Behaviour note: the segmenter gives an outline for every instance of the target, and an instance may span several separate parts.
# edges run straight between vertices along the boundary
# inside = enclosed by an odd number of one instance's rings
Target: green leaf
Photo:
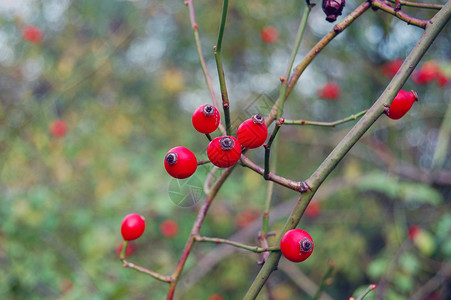
[[[404,182],[399,185],[399,195],[404,201],[408,203],[415,202],[421,204],[430,204],[435,206],[440,205],[443,201],[442,195],[438,191],[431,187],[427,185],[416,183]]]
[[[380,258],[371,262],[367,268],[367,273],[370,278],[374,280],[375,280],[381,277],[385,272],[389,264],[389,260],[385,258]]]

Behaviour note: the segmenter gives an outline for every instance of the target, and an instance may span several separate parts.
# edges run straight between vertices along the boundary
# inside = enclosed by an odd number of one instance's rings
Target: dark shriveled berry
[[[345,0],[323,0],[322,3],[322,8],[324,12],[326,15],[326,20],[330,22],[332,22],[336,21],[337,17],[340,16],[345,5]]]

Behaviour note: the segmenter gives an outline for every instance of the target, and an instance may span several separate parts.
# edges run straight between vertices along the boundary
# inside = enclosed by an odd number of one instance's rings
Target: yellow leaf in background
[[[60,182],[64,182],[70,180],[73,174],[73,169],[71,165],[67,161],[62,158],[56,161],[54,167],[54,175],[57,181]]]
[[[61,80],[63,80],[71,75],[75,64],[75,58],[76,57],[69,53],[67,55],[63,55],[58,62],[57,68],[56,69],[58,76]]]
[[[344,169],[344,177],[348,180],[353,180],[360,177],[362,174],[362,172],[360,164],[357,160],[353,159],[351,160],[349,160]]]
[[[112,133],[118,136],[127,136],[130,132],[132,128],[132,122],[126,117],[122,115],[120,115],[116,117],[112,126]]]
[[[181,70],[175,69],[171,69],[164,72],[160,80],[161,80],[161,85],[163,89],[170,93],[177,93],[181,92],[184,88],[184,76]]]
[[[262,176],[252,171],[247,171],[249,172],[244,172],[244,182],[245,186],[249,188],[251,190],[258,188],[262,188],[265,186],[264,183],[266,181],[262,180]]]
[[[114,182],[110,179],[106,178],[102,178],[98,183],[95,190],[95,197],[99,199],[107,196],[112,193],[113,189],[114,191],[115,186]]]

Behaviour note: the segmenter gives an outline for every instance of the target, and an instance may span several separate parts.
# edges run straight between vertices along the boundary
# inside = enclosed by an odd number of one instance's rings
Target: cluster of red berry
[[[221,168],[225,168],[233,166],[239,161],[242,152],[242,148],[247,148],[251,149],[259,147],[263,145],[267,137],[267,128],[263,118],[260,114],[256,114],[249,119],[243,122],[238,128],[236,138],[228,135],[217,137],[211,140],[207,148],[207,155],[211,163],[216,166]],[[180,145],[169,150],[166,155],[164,161],[165,168],[169,175],[175,178],[184,179],[193,175],[197,168],[197,157],[188,149]],[[192,123],[195,129],[199,132],[208,135],[213,132],[219,127],[220,119],[219,111],[212,105],[206,104],[197,108],[194,112],[192,118]]]
[[[420,85],[424,85],[436,81],[439,86],[442,87],[446,86],[449,82],[449,77],[446,75],[435,61],[428,61],[423,64],[418,70],[413,73],[412,79],[415,84]],[[390,78],[394,76],[400,68],[403,62],[400,58],[392,61],[384,63],[382,66],[382,72],[385,77]]]

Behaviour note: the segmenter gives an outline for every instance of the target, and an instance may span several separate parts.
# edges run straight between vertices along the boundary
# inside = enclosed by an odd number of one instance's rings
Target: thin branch
[[[313,297],[313,300],[318,300],[320,296],[326,285],[326,283],[331,276],[335,268],[335,264],[334,263],[330,258],[327,264],[327,270],[321,281],[316,293],[315,294]]]
[[[211,162],[209,161],[211,160],[206,159],[208,160],[201,160],[197,162],[198,167],[199,165],[203,165]]]
[[[219,238],[214,238],[201,236],[197,236],[193,239],[197,242],[208,242],[218,244],[225,244],[257,253],[276,251],[280,251],[280,247],[272,247],[262,248],[262,247],[246,245],[241,243],[232,241],[230,240]]]
[[[227,16],[228,4],[228,0],[224,0],[223,5],[221,21],[218,36],[218,40],[216,45],[214,48],[214,53],[216,61],[217,68],[220,86],[222,99],[223,109],[226,127],[226,134],[231,135],[230,107],[227,89],[226,85],[224,72],[221,55],[223,35],[224,33],[225,24]]]
[[[200,61],[201,66],[205,79],[208,88],[211,96],[213,105],[219,109],[219,105],[213,87],[212,79],[208,71],[201,45],[200,40],[198,25],[196,21],[193,0],[186,0],[185,3],[188,6],[189,10],[190,19],[193,30],[195,41],[196,46]],[[225,135],[225,130],[224,126],[221,121],[219,126],[221,131]]]
[[[331,122],[307,121],[309,120],[285,120],[284,125],[309,125],[313,126],[330,127],[334,127],[341,124],[351,121],[356,120],[365,114],[368,110],[365,110],[350,116],[346,118]]]
[[[160,281],[168,283],[170,283],[174,280],[169,276],[166,276],[153,271],[148,269],[134,264],[125,260],[126,259],[121,259],[122,263],[123,263],[123,267],[125,267],[133,269],[142,273],[144,273]]]
[[[174,297],[175,289],[189,255],[193,247],[195,242],[194,237],[199,235],[200,230],[209,208],[213,201],[217,193],[226,180],[233,170],[236,165],[225,169],[221,175],[210,190],[206,197],[206,199],[199,211],[195,221],[192,228],[191,233],[185,245],[184,249],[177,265],[171,277],[172,278],[167,296],[167,300],[172,300]]]
[[[430,4],[413,2],[398,0],[400,5],[402,6],[419,8],[430,9],[440,10],[443,6],[444,5],[438,4]],[[395,3],[395,0],[387,0],[390,1],[391,3]]]
[[[271,172],[269,172],[267,176],[269,177],[265,180],[267,180],[271,181],[285,187],[295,191],[298,192],[305,192],[306,188],[305,183],[291,180],[275,174]],[[242,154],[241,157],[241,161],[243,166],[248,168],[263,176],[265,171],[264,168],[263,168],[255,163],[250,159],[246,156]]]
[[[288,97],[297,82],[304,71],[307,67],[313,60],[335,37],[352,24],[352,22],[356,19],[371,7],[370,1],[365,1],[352,12],[345,18],[340,22],[335,25],[331,31],[327,34],[310,50],[302,61],[297,65],[292,74],[288,82],[286,94],[286,97]],[[279,98],[274,105],[271,111],[265,119],[265,122],[267,126],[271,123],[277,118],[277,114],[280,98]]]
[[[377,8],[382,10],[383,11],[391,14],[410,25],[413,25],[424,29],[428,23],[429,21],[425,20],[421,20],[413,17],[411,17],[402,11],[400,9],[399,11],[389,5],[388,5],[382,1],[378,0],[372,0],[371,3],[373,8]]]
[[[265,167],[263,176],[265,180],[269,180],[270,167],[269,163],[270,163],[269,157],[270,159],[270,153],[272,144],[275,139],[280,128],[284,122],[284,118],[280,118],[276,123],[272,133],[269,139],[267,144],[264,145],[265,151],[265,164],[264,162]]]
[[[374,284],[372,284],[368,286],[356,300],[363,300],[369,293],[377,288],[378,287]]]
[[[287,91],[287,80],[290,76],[293,65],[301,43],[306,26],[309,15],[311,10],[313,6],[306,2],[302,17],[299,26],[296,36],[295,44],[292,50],[289,62],[284,77],[281,77],[281,86],[279,98],[280,100],[278,107],[277,114],[277,118],[281,118],[283,113],[284,103],[287,96],[286,89]]]
[[[312,189],[308,191],[304,194],[304,199],[299,198],[298,202],[294,208],[279,236],[275,246],[278,246],[282,235],[289,230],[295,228],[299,222],[308,204],[319,187],[332,171],[348,152],[380,116],[383,114],[385,105],[390,105],[395,96],[407,80],[422,57],[449,20],[451,16],[451,1],[448,1],[444,8],[435,15],[427,25],[424,33],[411,52],[404,61],[400,69],[382,94],[365,115],[348,133],[306,182]],[[259,272],[244,298],[245,299],[255,299],[268,278],[275,268],[279,261],[281,254],[278,252],[272,252],[268,259]],[[365,2],[352,13],[354,19],[366,10],[365,5],[369,2]]]

